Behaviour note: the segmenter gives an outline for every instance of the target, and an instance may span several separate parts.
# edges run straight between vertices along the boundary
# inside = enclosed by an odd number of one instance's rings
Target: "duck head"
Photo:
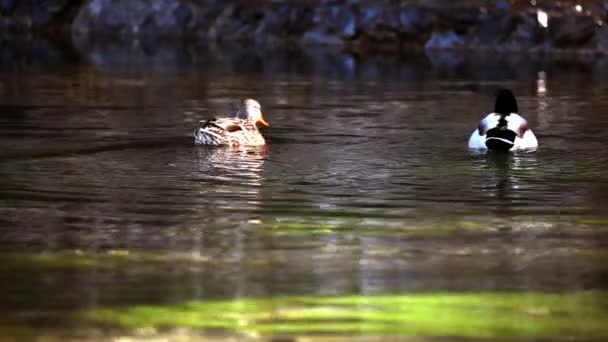
[[[518,113],[518,107],[517,102],[514,95],[511,90],[507,89],[500,89],[497,94],[494,108],[494,112],[506,116],[512,113]]]
[[[261,110],[261,106],[257,100],[251,99],[246,99],[242,101],[242,104],[236,115],[237,118],[248,120],[254,122],[258,126],[262,125],[263,126],[269,126],[268,122],[264,119]]]
[[[480,134],[485,133],[486,137],[485,144],[489,150],[500,151],[508,151],[514,146],[516,137],[523,135],[525,128],[510,124],[510,114],[514,113],[518,113],[518,107],[516,99],[511,90],[505,89],[498,90],[494,108],[494,120],[483,120],[480,126]]]

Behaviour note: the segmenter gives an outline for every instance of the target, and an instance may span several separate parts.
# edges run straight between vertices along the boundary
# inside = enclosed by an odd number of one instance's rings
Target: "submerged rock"
[[[548,30],[540,25],[537,19],[537,15],[535,11],[528,11],[517,15],[514,19],[514,28],[505,42],[505,46],[512,50],[523,50],[532,48],[541,44],[545,41],[548,35]]]
[[[463,48],[465,42],[464,38],[458,35],[452,31],[447,31],[445,32],[436,32],[432,34],[430,38],[425,45],[425,48],[430,50],[437,49],[442,49],[446,50]]]
[[[557,47],[572,47],[585,45],[591,41],[596,29],[596,23],[594,17],[583,15],[564,15],[560,17],[552,17],[549,22],[550,34],[553,45]]]
[[[318,44],[327,45],[341,45],[344,43],[342,39],[334,34],[328,33],[321,31],[315,30],[313,31],[309,31],[304,34],[301,40],[304,43]]]
[[[400,10],[399,17],[400,24],[399,29],[401,33],[408,34],[416,34],[425,33],[431,30],[437,24],[438,18],[435,12],[427,8],[411,7],[405,7]]]
[[[598,29],[596,34],[594,38],[594,43],[598,51],[601,53],[608,55],[608,26],[604,26],[599,29]]]
[[[515,18],[511,14],[508,13],[504,14],[497,14],[490,17],[481,22],[476,31],[472,36],[472,43],[482,44],[493,47],[500,45],[509,37],[517,25]]]

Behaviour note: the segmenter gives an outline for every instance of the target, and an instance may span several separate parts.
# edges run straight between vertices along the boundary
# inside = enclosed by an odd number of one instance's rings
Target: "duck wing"
[[[212,145],[227,145],[231,146],[244,145],[263,145],[264,141],[254,123],[249,121],[237,118],[220,118],[201,121],[201,127],[195,131],[195,142],[199,144]]]
[[[244,130],[251,129],[247,126],[247,122],[244,120],[236,118],[221,118],[217,119],[213,119],[204,121],[201,122],[201,129],[218,129],[230,133],[236,132],[240,130]]]

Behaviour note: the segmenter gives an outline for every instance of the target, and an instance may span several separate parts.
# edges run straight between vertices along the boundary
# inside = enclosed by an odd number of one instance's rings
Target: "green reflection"
[[[209,258],[193,253],[162,253],[146,252],[127,250],[112,250],[101,253],[76,251],[45,252],[39,253],[0,253],[0,272],[10,271],[56,269],[91,269],[110,270],[119,268],[134,267],[150,268],[165,265],[172,265],[176,263],[181,265],[190,267],[204,264],[209,262]]]
[[[596,217],[598,218],[585,218],[581,219],[581,223],[588,225],[597,226],[608,226],[608,218],[602,218]]]
[[[329,333],[416,336],[432,337],[437,336],[496,338],[587,339],[608,338],[608,327],[604,324],[608,318],[608,297],[606,291],[585,291],[570,293],[431,293],[400,295],[313,297],[283,297],[191,302],[175,306],[137,306],[125,308],[95,310],[86,315],[94,321],[115,324],[131,328],[172,326],[208,329],[224,329],[245,334],[268,334],[279,333],[302,334]]]

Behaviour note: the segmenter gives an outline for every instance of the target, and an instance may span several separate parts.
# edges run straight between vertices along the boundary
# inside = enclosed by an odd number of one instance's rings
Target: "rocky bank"
[[[54,0],[0,0],[0,25],[4,35],[10,32],[62,32],[81,42],[97,39],[101,37],[125,40],[193,39],[204,42],[244,42],[268,45],[281,44],[328,45],[357,50],[405,51],[415,49],[438,50],[451,50],[584,53],[589,54],[608,54],[608,1],[540,1],[499,0],[491,1],[422,1],[310,0],[285,1],[261,0]]]

